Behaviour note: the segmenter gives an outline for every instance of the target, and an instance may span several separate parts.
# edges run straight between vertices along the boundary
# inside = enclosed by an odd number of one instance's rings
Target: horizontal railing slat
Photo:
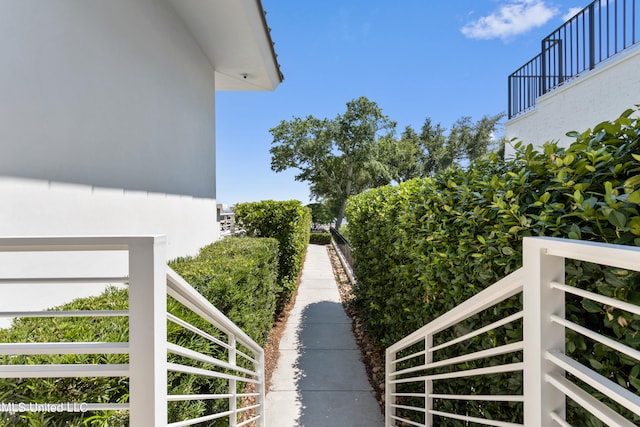
[[[210,421],[228,416],[234,415],[234,411],[225,411],[227,412],[218,413],[200,417],[192,419],[185,420],[168,424],[167,427],[182,427],[197,424],[203,423],[207,421]]]
[[[25,318],[66,317],[125,317],[129,315],[128,310],[65,310],[67,311],[50,310],[48,311],[22,311],[0,312],[0,317],[21,317]]]
[[[187,348],[171,343],[167,343],[167,348],[168,352],[173,354],[178,355],[202,362],[207,363],[253,376],[257,376],[258,373],[224,361],[215,358]]]
[[[608,425],[623,427],[632,427],[637,425],[628,420],[600,401],[585,391],[575,384],[560,375],[548,375],[547,380],[555,387],[603,422]]]
[[[396,409],[403,409],[418,412],[426,413],[426,409],[422,407],[418,407],[403,405],[396,404],[392,404],[391,406]]]
[[[99,277],[90,276],[92,277],[56,277],[46,278],[42,277],[36,278],[0,278],[0,285],[6,285],[45,284],[101,284],[124,283],[128,282],[129,278],[125,276]]]
[[[434,368],[481,359],[514,352],[521,351],[523,350],[524,343],[521,341],[514,343],[508,344],[460,356],[428,364],[426,368]]]
[[[261,405],[257,404],[254,404],[254,405],[239,407],[237,410],[238,413],[246,412],[247,411],[258,408]]]
[[[247,383],[252,383],[256,384],[261,382],[259,380],[233,375],[223,373],[215,371],[174,363],[167,363],[167,369],[170,371],[183,373],[204,376],[217,378],[230,380],[234,380]]]
[[[176,316],[169,313],[167,313],[167,319],[172,322],[218,345],[228,350],[232,350],[232,346],[224,342],[208,333]]]
[[[68,236],[64,237],[12,237],[0,238],[0,252],[41,252],[62,251],[66,252],[85,251],[127,251],[132,242],[151,237],[145,236]]]
[[[421,427],[426,427],[426,424],[420,423],[406,419],[396,416],[391,416],[392,419],[403,423],[408,424],[412,426]]]
[[[520,319],[523,317],[523,312],[518,312],[484,327],[480,328],[462,336],[450,341],[448,341],[440,345],[432,347],[427,351],[434,352],[458,343],[463,342],[469,339],[477,336],[489,331],[493,330],[510,323]]]
[[[640,315],[640,306],[639,306],[602,295],[559,283],[555,281],[551,281],[551,287],[571,294],[585,298],[629,312],[635,314]]]
[[[405,356],[401,358],[392,360],[391,363],[395,364],[418,357],[425,355],[427,353],[426,349],[418,352]]]
[[[572,240],[548,237],[538,237],[537,239],[543,242],[548,240],[549,246],[545,251],[547,255],[604,265],[635,271],[639,270],[638,259],[640,256],[640,247],[616,245],[604,243],[587,241]]]
[[[634,349],[614,340],[600,334],[596,333],[589,329],[552,314],[551,319],[552,321],[572,330],[593,340],[605,345],[638,361],[640,361],[640,351]]]
[[[594,388],[614,401],[622,405],[636,414],[640,414],[640,397],[583,365],[558,351],[554,351],[546,353],[546,359],[573,375],[577,378]]]
[[[229,398],[235,396],[232,394],[194,394],[192,395],[168,395],[167,398],[168,401],[179,401],[200,400],[207,400],[224,399]]]
[[[431,381],[456,378],[475,376],[509,372],[522,371],[524,365],[521,361],[517,363],[513,363],[482,368],[477,368],[446,373],[429,375],[393,380],[388,381],[393,384],[417,382],[430,380]]]
[[[246,425],[248,425],[257,421],[260,420],[261,417],[260,416],[256,416],[254,417],[249,419],[242,422],[236,424],[236,427],[242,427]]]
[[[130,351],[128,343],[114,342],[59,342],[57,343],[0,343],[0,354],[5,355],[27,355],[50,354],[126,354]]]
[[[484,418],[480,418],[455,414],[444,412],[432,410],[428,412],[431,414],[452,419],[476,423],[483,425],[499,427],[523,427],[523,424],[513,423],[509,422],[505,422]]]
[[[406,374],[427,369],[432,369],[470,361],[499,355],[513,352],[522,351],[524,343],[521,341],[519,342],[505,345],[467,354],[460,356],[426,364],[392,372],[391,375],[394,376]]]
[[[125,377],[129,376],[129,364],[67,364],[63,365],[55,364],[49,364],[47,365],[0,365],[0,378],[66,378],[75,377],[79,378],[86,377]]]
[[[483,401],[506,402],[524,402],[524,395],[462,395],[440,394],[430,394],[429,396],[432,398],[436,398],[448,400],[462,400]]]
[[[573,426],[565,421],[560,415],[555,412],[552,411],[550,415],[553,421],[554,421],[559,425],[562,427],[573,427]]]

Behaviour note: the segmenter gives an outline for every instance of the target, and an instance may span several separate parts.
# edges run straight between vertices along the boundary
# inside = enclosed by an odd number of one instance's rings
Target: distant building
[[[516,138],[526,143],[540,146],[547,141],[556,141],[565,146],[574,140],[564,135],[570,131],[584,131],[603,121],[616,119],[623,111],[640,103],[640,38],[640,0],[596,0],[544,39],[541,44],[541,53],[509,76],[509,119],[505,125],[505,136],[509,139]],[[513,155],[513,149],[507,145],[506,156]]]

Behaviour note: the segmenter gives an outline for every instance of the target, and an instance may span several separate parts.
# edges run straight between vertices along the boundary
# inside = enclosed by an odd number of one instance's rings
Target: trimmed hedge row
[[[277,293],[278,243],[275,239],[267,238],[260,239],[239,237],[228,237],[201,249],[197,257],[178,258],[168,264],[200,293],[261,346],[265,344],[273,323],[275,312]]]
[[[433,177],[375,189],[351,198],[346,212],[349,223],[350,242],[355,249],[356,296],[362,310],[367,330],[384,348],[464,301],[521,266],[522,237],[527,236],[552,236],[640,246],[640,122],[629,109],[615,122],[605,122],[582,134],[572,133],[577,141],[565,150],[550,142],[540,153],[518,142],[514,161],[502,162],[494,156],[474,163],[467,170],[450,169]],[[573,321],[620,340],[634,348],[640,348],[640,317],[589,301],[567,297],[567,316]],[[636,362],[568,331],[567,353],[635,393],[640,392],[640,367]],[[625,301],[640,302],[640,281],[637,274],[574,261],[567,266],[568,282]],[[457,380],[438,385],[443,393],[468,388],[479,394],[496,394],[498,389],[516,393],[521,391],[519,384],[500,377],[482,378],[470,386]],[[445,410],[464,411],[469,414],[491,411],[495,418],[516,421],[521,420],[521,409],[490,404],[481,409],[471,403],[458,404],[441,402]],[[484,313],[472,321],[485,325],[497,316],[521,309],[521,301],[514,297],[499,308],[500,313]],[[504,338],[492,337],[474,343],[483,348],[520,340],[521,326],[508,331]],[[601,425],[594,418],[570,409],[575,425]],[[447,332],[454,336],[469,325],[460,325],[457,331]],[[507,361],[520,361],[521,355]],[[637,416],[629,415],[636,422],[640,421]],[[481,366],[470,362],[467,367]],[[470,349],[454,349],[465,353]]]
[[[331,243],[331,235],[330,233],[326,233],[322,232],[324,233],[311,233],[310,236],[310,243],[313,244],[323,245],[327,245]]]
[[[226,238],[202,249],[198,256],[178,259],[168,263],[195,288],[261,345],[265,343],[272,324],[275,312],[278,245],[274,239]],[[128,398],[128,378],[90,378],[79,381],[72,378],[41,379],[0,379],[0,402],[126,402]],[[0,342],[25,342],[84,341],[125,342],[129,339],[127,318],[107,317],[103,318],[30,318],[16,319],[10,329],[0,330]],[[128,426],[128,414],[108,411],[84,414],[64,413],[42,413],[0,414],[0,426],[28,423],[32,425],[70,426],[90,425],[95,426]],[[0,356],[0,364],[37,363],[127,363],[128,355],[47,355],[23,357]],[[126,310],[128,306],[128,289],[109,288],[101,296],[78,299],[54,309],[63,310]],[[227,381],[177,374],[169,372],[169,394],[207,394],[220,392],[227,386]],[[214,356],[220,356],[220,349],[213,347],[210,342],[170,322],[168,322],[168,341]],[[215,408],[211,407],[213,401],[169,403],[169,419],[173,422],[189,417],[197,417],[213,411],[226,411],[226,402],[218,402]],[[202,319],[168,296],[167,311],[215,335]],[[193,364],[174,355],[169,355],[169,361]],[[208,425],[228,425],[228,420],[220,419]]]
[[[310,238],[311,218],[311,209],[303,206],[298,200],[282,201],[267,200],[263,201],[237,204],[233,209],[237,220],[247,232],[248,236],[275,238],[279,243],[278,279],[279,293],[277,301],[277,311],[280,312],[295,291],[297,284],[298,277],[301,271],[307,246]]]

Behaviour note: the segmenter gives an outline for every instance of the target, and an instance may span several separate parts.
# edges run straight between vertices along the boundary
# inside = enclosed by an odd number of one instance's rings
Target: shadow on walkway
[[[369,383],[359,350],[351,330],[351,322],[341,304],[326,247],[310,245],[308,251],[299,291],[280,344],[280,357],[272,379],[272,385],[267,395],[267,425],[278,427],[327,427],[331,426],[358,427],[383,426],[383,419],[373,391]]]

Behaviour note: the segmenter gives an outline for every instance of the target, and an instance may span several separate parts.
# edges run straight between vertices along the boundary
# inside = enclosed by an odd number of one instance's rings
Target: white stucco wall
[[[0,2],[0,235],[60,235],[165,234],[168,238],[167,254],[171,258],[196,252],[202,246],[218,238],[219,232],[216,221],[215,172],[214,70],[211,64],[169,3],[156,0],[79,1],[75,0],[9,0]]]
[[[516,138],[526,143],[540,146],[547,141],[557,141],[565,147],[574,141],[565,134],[570,131],[582,132],[606,120],[613,120],[626,110],[640,103],[640,48],[635,48],[620,55],[553,91],[539,98],[534,109],[514,119],[507,121],[505,125],[505,136],[509,139]],[[507,144],[506,156],[513,155],[513,149]]]

